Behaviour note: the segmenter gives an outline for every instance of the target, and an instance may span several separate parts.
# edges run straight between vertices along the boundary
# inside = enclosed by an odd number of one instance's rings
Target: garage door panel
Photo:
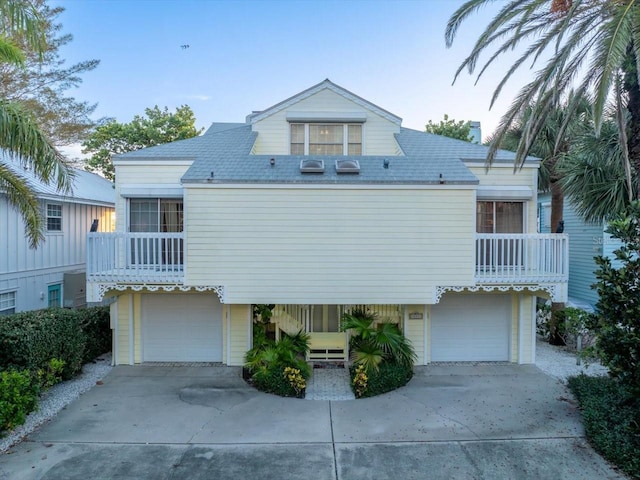
[[[444,296],[439,304],[431,306],[431,361],[509,361],[510,330],[512,311],[510,295],[461,295]]]
[[[209,362],[218,362],[222,360],[222,306],[216,296],[197,294],[175,294],[171,295],[142,295],[143,346],[143,361]]]

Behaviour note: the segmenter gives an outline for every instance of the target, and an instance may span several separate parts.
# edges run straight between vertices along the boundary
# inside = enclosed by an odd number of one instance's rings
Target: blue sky
[[[528,72],[522,72],[504,91],[496,105],[489,111],[491,94],[509,62],[497,63],[478,84],[465,72],[452,87],[454,73],[495,11],[482,11],[462,27],[452,49],[446,49],[444,39],[445,22],[463,0],[422,0],[372,1],[367,0],[319,1],[291,0],[287,1],[51,0],[51,4],[67,9],[60,17],[64,32],[73,34],[74,39],[61,53],[68,63],[98,58],[101,62],[97,69],[83,76],[84,82],[73,94],[76,98],[99,103],[95,117],[114,117],[121,122],[127,122],[146,108],[156,105],[173,109],[186,103],[194,110],[199,128],[216,121],[242,121],[253,110],[262,110],[327,78],[403,118],[403,126],[422,130],[428,120],[440,121],[445,113],[458,120],[480,120],[484,136],[491,133],[518,90],[527,80]]]

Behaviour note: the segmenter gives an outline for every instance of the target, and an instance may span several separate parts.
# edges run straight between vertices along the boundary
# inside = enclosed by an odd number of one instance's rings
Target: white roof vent
[[[305,159],[300,161],[300,173],[323,173],[325,169],[324,164],[324,160],[316,159]]]
[[[342,173],[359,174],[360,170],[360,166],[358,160],[352,159],[347,159],[343,160],[336,160],[335,163],[337,173]]]

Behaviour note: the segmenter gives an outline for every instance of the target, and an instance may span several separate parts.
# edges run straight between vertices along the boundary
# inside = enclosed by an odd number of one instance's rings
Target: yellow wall
[[[410,341],[417,356],[416,364],[420,365],[425,363],[425,328],[426,316],[425,305],[407,305],[405,310],[406,314],[405,329],[404,334]],[[412,313],[417,314],[422,314],[423,318],[421,319],[411,319],[410,317]]]
[[[233,186],[198,188],[189,186],[185,190],[186,260],[185,285],[225,285],[225,303],[342,304],[400,304],[431,303],[435,285],[472,285],[474,273],[474,191],[470,189],[331,189],[327,187],[298,189],[289,187],[244,189]]]
[[[250,305],[228,305],[228,310],[230,314],[229,345],[228,365],[239,366],[244,365],[244,356],[246,352],[250,347],[250,338],[251,334],[250,327],[250,323],[252,322]]]
[[[363,155],[397,155],[401,153],[393,134],[400,131],[399,126],[374,112],[365,108],[330,90],[321,90],[321,91],[263,119],[253,124],[253,130],[259,133],[254,147],[253,154],[289,155],[289,123],[286,118],[287,111],[302,112],[330,112],[335,113],[348,112],[366,113],[367,119],[363,126]]]
[[[183,161],[178,164],[167,161],[158,161],[153,163],[141,164],[131,161],[131,165],[123,164],[119,164],[115,166],[116,176],[116,230],[120,232],[127,231],[127,199],[121,196],[122,187],[129,185],[179,185],[181,178],[190,166]]]
[[[467,162],[466,165],[471,171],[480,181],[479,186],[498,186],[507,188],[510,186],[516,186],[520,187],[525,186],[530,188],[532,193],[532,197],[526,200],[525,209],[526,233],[536,233],[537,229],[537,180],[538,170],[537,166],[531,166],[514,171],[513,164],[509,163],[494,164],[488,171],[483,165]],[[520,201],[523,199],[513,200]]]

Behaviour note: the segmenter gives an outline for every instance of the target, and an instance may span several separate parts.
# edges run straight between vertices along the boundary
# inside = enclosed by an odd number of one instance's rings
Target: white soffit
[[[478,186],[477,191],[477,199],[502,199],[525,200],[533,198],[533,192],[531,188],[526,186]]]

